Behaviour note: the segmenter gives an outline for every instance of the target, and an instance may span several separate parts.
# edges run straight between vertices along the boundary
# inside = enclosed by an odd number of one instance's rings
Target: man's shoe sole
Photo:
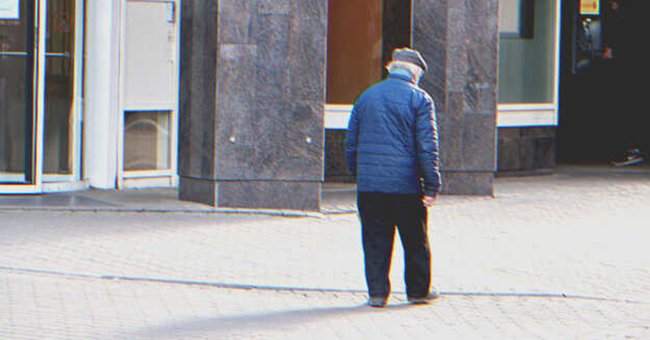
[[[368,303],[368,304],[370,307],[379,308],[385,307],[385,306],[387,303],[387,298],[369,298]]]
[[[409,303],[414,304],[427,304],[431,302],[431,301],[439,298],[440,297],[439,293],[432,293],[428,296],[424,297],[408,297],[407,299]]]

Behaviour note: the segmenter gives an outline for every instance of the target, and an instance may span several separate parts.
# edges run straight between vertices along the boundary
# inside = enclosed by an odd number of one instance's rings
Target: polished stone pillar
[[[413,27],[412,46],[422,52],[429,65],[429,71],[421,82],[422,87],[430,93],[436,102],[439,127],[441,154],[441,166],[444,185],[442,193],[492,195],[494,178],[496,170],[496,116],[497,90],[498,0],[413,0]]]
[[[203,1],[184,1],[182,6],[181,73],[179,153],[179,199],[204,203],[217,207],[286,209],[315,211],[320,209],[320,197],[323,178],[323,128],[326,42],[327,30],[327,0],[209,0]]]

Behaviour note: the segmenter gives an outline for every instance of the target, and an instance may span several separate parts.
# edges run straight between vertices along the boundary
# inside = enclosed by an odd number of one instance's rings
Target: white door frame
[[[86,60],[85,64],[83,109],[84,113],[83,146],[83,159],[84,179],[88,180],[90,186],[100,189],[113,189],[116,185],[118,114],[119,52],[121,0],[103,0],[99,1],[87,1],[86,8],[87,22],[92,23],[86,27],[85,34]]]
[[[176,86],[178,89],[180,76],[180,33],[181,5],[180,0],[120,0],[122,4],[121,9],[120,41],[119,50],[120,48],[119,97],[117,128],[117,188],[163,187],[174,187],[178,186],[177,163],[178,127],[178,117],[179,105],[177,96],[176,103],[170,113],[170,124],[169,129],[170,135],[170,168],[165,170],[128,171],[124,171],[124,136],[125,96],[125,81],[126,77],[125,72],[126,42],[126,27],[127,3],[132,2],[155,3],[173,3],[175,7],[174,12],[174,18],[176,25],[175,35],[177,43],[175,57],[176,63],[173,79],[177,80]]]

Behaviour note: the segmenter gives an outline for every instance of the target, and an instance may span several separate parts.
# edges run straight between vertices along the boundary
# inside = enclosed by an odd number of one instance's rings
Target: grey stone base
[[[227,181],[209,180],[180,177],[179,184],[179,199],[210,205],[214,207],[233,208],[266,209],[298,210],[303,211],[320,211],[321,193],[322,182],[266,181]]]
[[[212,206],[217,206],[216,189],[216,182],[212,180],[197,179],[179,176],[179,185],[178,196],[179,200],[201,203]]]
[[[461,171],[457,172],[453,171],[442,171],[443,189],[442,194],[459,195],[480,195],[493,196],[494,192],[493,185],[495,176],[494,172],[481,172]]]
[[[498,128],[498,173],[509,172],[536,173],[537,171],[548,172],[556,167],[556,134],[555,127],[527,127],[523,128]]]

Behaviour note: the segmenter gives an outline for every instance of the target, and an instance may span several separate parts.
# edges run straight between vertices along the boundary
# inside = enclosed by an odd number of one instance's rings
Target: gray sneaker
[[[387,303],[387,297],[370,297],[368,300],[368,305],[371,307],[381,308],[385,306]]]
[[[634,148],[626,151],[623,158],[611,162],[612,165],[620,167],[625,166],[635,165],[644,162],[644,158],[641,152],[638,148]]]
[[[437,287],[431,287],[431,289],[428,295],[423,297],[413,297],[409,296],[407,299],[409,303],[416,304],[427,304],[432,300],[436,299],[440,297],[440,293]]]

